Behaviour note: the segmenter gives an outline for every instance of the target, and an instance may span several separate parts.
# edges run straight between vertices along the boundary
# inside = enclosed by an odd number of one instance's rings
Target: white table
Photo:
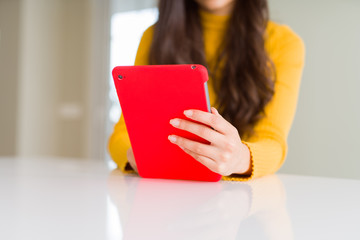
[[[16,158],[0,158],[0,239],[118,239],[303,239],[360,239],[360,181],[278,174],[245,183],[235,182],[227,182],[211,183],[169,180],[143,179],[133,175],[125,176],[117,170],[110,171],[105,163],[92,160],[53,158],[20,159]]]

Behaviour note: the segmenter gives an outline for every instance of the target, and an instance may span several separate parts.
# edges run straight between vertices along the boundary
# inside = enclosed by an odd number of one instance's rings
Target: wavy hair
[[[159,0],[159,18],[154,27],[154,32],[149,57],[149,64],[201,64],[207,67],[214,84],[214,90],[217,95],[218,110],[223,117],[236,127],[241,137],[244,133],[251,136],[254,132],[254,126],[264,115],[264,109],[267,103],[271,100],[274,93],[274,67],[266,52],[264,36],[269,17],[267,0],[236,0],[226,28],[226,32],[217,53],[215,62],[210,67],[205,58],[203,32],[199,11],[199,5],[193,0]]]

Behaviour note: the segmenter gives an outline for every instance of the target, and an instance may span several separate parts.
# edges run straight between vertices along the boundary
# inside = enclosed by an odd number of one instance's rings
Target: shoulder
[[[143,33],[138,47],[136,56],[135,61],[135,65],[148,65],[148,58],[152,41],[153,37],[154,29],[154,25],[152,25],[146,29]]]
[[[305,45],[301,37],[296,33],[287,25],[279,24],[269,20],[266,30],[265,39],[265,47],[268,53],[270,58],[276,63],[294,63],[303,64],[305,56]]]
[[[155,28],[154,24],[150,26],[143,32],[141,39],[141,41],[151,42],[153,37],[154,29]]]

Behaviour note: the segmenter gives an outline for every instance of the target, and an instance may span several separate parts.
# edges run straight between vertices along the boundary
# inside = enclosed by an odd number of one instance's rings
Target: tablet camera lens
[[[123,76],[122,75],[118,75],[118,79],[121,80],[123,79]]]
[[[194,69],[197,67],[193,65],[192,64],[191,68]]]

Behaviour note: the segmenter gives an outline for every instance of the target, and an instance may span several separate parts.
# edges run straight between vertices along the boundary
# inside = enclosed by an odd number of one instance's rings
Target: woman
[[[136,56],[135,65],[160,64],[201,64],[207,67],[210,77],[208,82],[210,99],[212,107],[211,113],[190,109],[184,112],[186,116],[212,127],[212,128],[181,119],[173,119],[169,122],[175,127],[191,132],[211,142],[207,145],[177,136],[170,135],[168,139],[211,170],[222,175],[224,180],[246,180],[276,172],[284,162],[287,152],[287,138],[295,113],[301,76],[304,63],[304,46],[302,40],[288,27],[268,20],[268,8],[266,0],[183,0],[171,1],[161,0],[159,4],[159,21],[144,32]],[[113,159],[124,172],[137,171],[123,117],[121,117],[109,141],[109,150]]]

